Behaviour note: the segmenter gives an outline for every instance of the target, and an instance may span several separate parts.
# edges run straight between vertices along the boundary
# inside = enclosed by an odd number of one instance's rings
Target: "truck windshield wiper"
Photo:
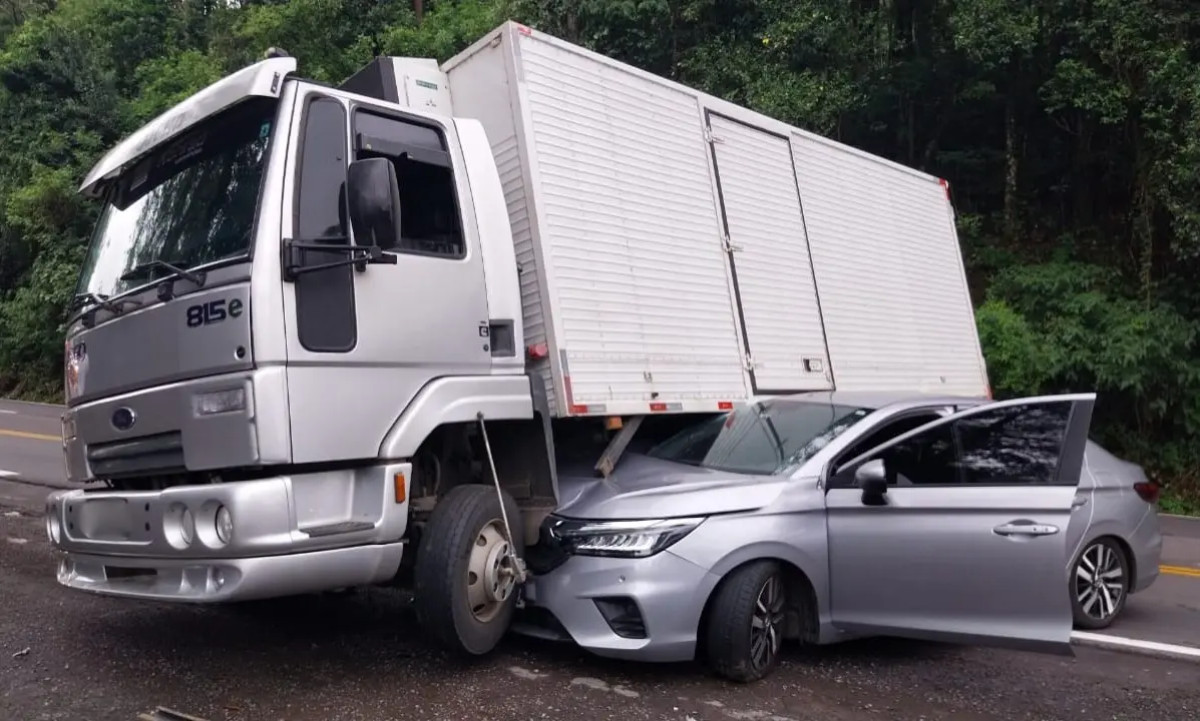
[[[88,292],[74,294],[69,309],[72,311],[77,310],[87,304],[91,304],[101,308],[113,310],[115,305],[109,301],[109,296],[104,294],[97,294]]]
[[[205,281],[205,275],[202,271],[198,273],[184,269],[162,260],[155,260],[140,264],[120,275],[120,280],[130,280],[154,270],[159,269],[169,271],[170,275],[163,278],[182,278],[202,287]]]
[[[127,299],[112,300],[109,295],[87,292],[74,294],[69,309],[72,314],[86,306],[91,306],[86,310],[79,314],[83,321],[84,327],[91,328],[95,321],[96,311],[102,309],[107,310],[115,316],[124,312],[127,307],[137,308],[143,305],[138,301]],[[76,316],[72,316],[72,323]]]

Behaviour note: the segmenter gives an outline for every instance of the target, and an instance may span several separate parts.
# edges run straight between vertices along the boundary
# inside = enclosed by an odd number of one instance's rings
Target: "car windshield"
[[[276,102],[269,99],[256,99],[235,106],[180,137],[127,171],[107,198],[79,278],[76,293],[105,297],[125,292],[161,276],[159,267],[130,274],[130,270],[158,260],[186,270],[217,261],[248,255]]]
[[[870,408],[814,402],[777,399],[745,405],[725,414],[709,418],[686,428],[646,452],[651,457],[710,469],[757,475],[772,475],[803,462],[871,412]]]

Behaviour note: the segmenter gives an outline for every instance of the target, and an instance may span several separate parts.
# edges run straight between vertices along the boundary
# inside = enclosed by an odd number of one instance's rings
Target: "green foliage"
[[[1200,285],[1200,135],[1200,4],[1170,0],[936,0],[902,3],[853,0],[71,0],[4,0],[0,13],[0,391],[42,395],[58,392],[63,316],[95,211],[73,192],[89,167],[114,141],[198,89],[278,45],[298,58],[301,74],[336,84],[378,53],[449,58],[506,18],[516,19],[609,55],[951,180],[984,353],[997,396],[1094,389],[1100,396],[1094,436],[1170,482],[1167,504],[1180,509],[1200,507]]]
[[[1093,434],[1114,451],[1138,458],[1161,480],[1181,480],[1181,488],[1190,484],[1200,455],[1191,441],[1200,435],[1200,366],[1195,360],[1199,323],[1164,302],[1151,303],[1123,294],[1118,274],[1107,267],[1075,262],[1053,263],[1015,267],[997,273],[986,300],[976,314],[994,393],[999,397],[1095,389],[1100,394]]]

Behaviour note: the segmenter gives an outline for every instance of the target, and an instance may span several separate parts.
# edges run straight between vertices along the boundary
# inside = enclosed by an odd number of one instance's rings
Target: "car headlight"
[[[636,558],[642,558],[654,555],[669,547],[687,535],[703,521],[703,517],[622,521],[593,521],[557,518],[552,519],[548,530],[566,553],[578,555]]]

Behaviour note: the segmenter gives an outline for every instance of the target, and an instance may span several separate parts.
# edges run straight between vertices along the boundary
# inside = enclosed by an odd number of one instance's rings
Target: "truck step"
[[[368,530],[374,528],[374,523],[363,521],[345,521],[326,525],[299,529],[311,537],[321,537],[344,534]]]

